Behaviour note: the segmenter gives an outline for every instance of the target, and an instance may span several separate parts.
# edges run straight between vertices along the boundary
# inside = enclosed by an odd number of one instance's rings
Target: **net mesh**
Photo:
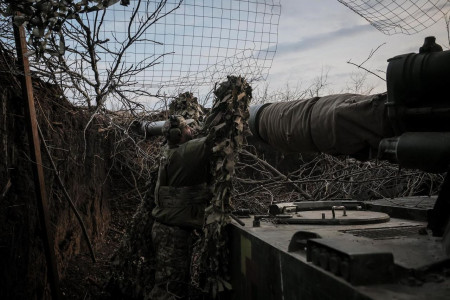
[[[130,98],[142,103],[142,97],[165,94],[169,97],[188,90],[197,93],[202,87],[204,93],[210,91],[215,83],[222,81],[229,75],[243,76],[250,84],[267,78],[277,48],[278,32],[282,0],[229,0],[215,1],[193,0],[135,0],[125,7],[115,0],[113,5],[105,9],[80,14],[80,19],[68,19],[64,24],[62,35],[54,34],[46,46],[51,50],[46,54],[47,66],[32,58],[32,67],[41,78],[48,77],[63,88],[67,97],[80,105],[91,102],[102,103],[113,97],[130,105]],[[338,0],[385,34],[403,33],[412,34],[428,28],[450,11],[450,0],[418,0],[414,1],[394,0]],[[0,38],[11,46],[14,42],[9,18],[1,17]],[[62,57],[51,53],[59,52],[63,47],[65,51]]]
[[[114,5],[100,13],[87,13],[82,16],[83,22],[93,29],[98,28],[98,41],[106,41],[97,50],[99,76],[104,80],[108,78],[120,58],[115,55],[126,48],[131,36],[138,36],[125,51],[118,66],[119,71],[123,76],[123,71],[129,69],[139,69],[120,78],[140,89],[182,88],[204,86],[223,80],[227,75],[238,74],[251,81],[262,80],[267,77],[276,50],[278,25],[281,8],[279,0],[234,0],[218,1],[186,0],[152,1],[145,1],[132,1],[129,6]],[[89,72],[89,61],[83,61],[82,56],[87,54],[83,45],[71,33],[81,31],[80,26],[75,20],[66,25],[67,33],[65,37],[66,48],[75,49],[67,54],[66,61],[76,62],[77,69],[83,69]],[[151,18],[150,27],[142,23]]]
[[[450,0],[415,0],[411,1],[401,0],[338,0],[341,3],[346,6],[365,19],[374,27],[385,34],[391,35],[399,33],[408,34],[412,34],[417,33],[429,27],[445,16],[450,10]]]

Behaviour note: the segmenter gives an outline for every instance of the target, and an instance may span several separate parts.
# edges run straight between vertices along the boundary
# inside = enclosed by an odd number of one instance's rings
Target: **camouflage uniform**
[[[156,263],[155,285],[150,295],[152,299],[187,299],[189,290],[189,269],[191,261],[191,253],[193,237],[193,230],[202,228],[205,206],[212,196],[208,186],[210,146],[206,137],[192,140],[177,146],[167,147],[163,152],[160,164],[157,184],[155,190],[155,200],[156,206],[151,213],[155,220],[152,230],[152,238],[155,251]]]
[[[189,270],[190,265],[191,249],[193,235],[191,230],[187,230],[176,226],[171,226],[165,225],[159,222],[155,221],[152,230],[152,239],[154,246],[156,263],[155,286],[151,292],[150,299],[179,299],[186,296],[186,292],[189,291],[189,273],[185,270]]]

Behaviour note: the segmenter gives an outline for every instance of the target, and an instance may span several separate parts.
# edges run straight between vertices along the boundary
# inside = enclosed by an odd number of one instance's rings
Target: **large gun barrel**
[[[368,96],[351,94],[341,94],[294,101],[274,103],[251,107],[250,112],[249,126],[254,136],[262,141],[283,152],[321,152],[331,154],[359,155],[368,153],[371,149],[376,150],[380,141],[384,137],[389,137],[393,135],[392,131],[387,125],[387,116],[384,112],[387,95],[381,94]]]
[[[254,136],[272,147],[284,152],[321,152],[336,155],[351,155],[357,158],[368,158],[377,153],[379,158],[388,159],[405,167],[435,172],[444,172],[450,163],[450,101],[449,97],[450,75],[450,51],[442,51],[442,48],[434,43],[434,38],[428,37],[419,54],[412,53],[398,56],[388,60],[387,77],[387,93],[368,96],[350,94],[334,95],[309,99],[260,105],[251,108],[249,125]]]
[[[450,86],[450,51],[441,51],[442,48],[434,43],[434,38],[428,37],[419,54],[412,53],[397,56],[388,60],[387,75],[387,93],[373,95],[341,94],[286,102],[268,103],[250,107],[249,127],[254,137],[274,148],[285,153],[300,152],[300,153],[319,152],[335,155],[349,155],[361,159],[365,159],[376,156],[391,160],[407,167],[439,172],[445,171],[450,162],[450,157],[447,150],[450,138],[450,103],[448,87]],[[164,121],[141,124],[141,129],[150,135],[160,135]]]
[[[143,121],[138,124],[140,124],[139,129],[143,132],[144,132],[150,136],[158,136],[162,135],[162,129],[165,122],[166,121],[159,121],[151,122]]]
[[[335,155],[339,154],[352,155],[358,158],[369,158],[371,153],[377,153],[377,157],[395,162],[404,167],[419,169],[430,172],[441,172],[450,171],[450,103],[449,99],[450,75],[450,51],[442,51],[442,48],[434,43],[434,38],[427,38],[419,54],[414,53],[397,56],[389,60],[387,71],[387,93],[369,96],[346,94],[286,102],[260,105],[251,108],[249,126],[255,137],[275,148],[284,152],[322,152]],[[450,222],[449,177],[448,173],[434,208],[430,214],[429,227],[437,237],[444,235],[444,242],[448,254],[450,254]]]

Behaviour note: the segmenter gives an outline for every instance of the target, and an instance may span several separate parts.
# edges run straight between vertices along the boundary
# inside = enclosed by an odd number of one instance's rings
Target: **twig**
[[[350,60],[348,61],[347,62],[347,63],[355,66],[375,76],[384,81],[385,81],[387,80],[383,78],[377,74],[372,71],[371,71],[364,67],[361,66],[363,65],[359,65],[355,63],[351,62],[351,60]]]
[[[84,162],[86,157],[87,147],[86,132],[91,123],[94,119],[97,114],[99,113],[101,106],[102,105],[98,105],[96,108],[95,112],[91,115],[91,117],[85,127],[83,131],[84,143],[83,161]]]
[[[82,229],[83,234],[87,242],[88,246],[91,256],[93,262],[95,263],[96,261],[95,254],[85,226],[83,221],[73,202],[64,185],[59,175],[59,173],[55,164],[53,160],[50,152],[47,146],[42,132],[39,125],[38,124],[38,129],[40,137],[46,153],[51,163],[57,179],[57,181],[63,191],[64,194],[69,203],[69,204],[73,211],[76,217],[77,218]]]
[[[242,149],[241,152],[242,153],[253,158],[254,159],[258,161],[265,166],[271,170],[279,176],[285,180],[290,183],[292,183],[292,186],[302,195],[307,199],[311,199],[311,195],[310,195],[294,183],[290,179],[275,168],[265,161],[259,158],[255,155],[251,153],[246,150]]]
[[[0,199],[3,199],[6,195],[10,187],[12,186],[11,179],[8,179],[8,181],[2,191]]]
[[[448,14],[444,14],[444,18],[446,26],[447,36],[447,40],[450,47],[450,15]]]
[[[358,64],[351,62],[351,59],[347,61],[347,63],[355,66],[358,68],[362,69],[371,74],[379,78],[384,81],[386,81],[386,80],[377,74],[372,71],[371,71],[364,67],[363,66],[375,53],[377,51],[384,45],[387,43],[384,43],[380,45],[374,50],[372,49],[369,55],[362,63]]]

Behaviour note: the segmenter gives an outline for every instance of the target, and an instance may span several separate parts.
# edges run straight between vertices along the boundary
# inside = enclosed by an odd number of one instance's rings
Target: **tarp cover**
[[[259,135],[266,143],[283,152],[321,152],[336,155],[340,154],[351,155],[368,152],[369,149],[376,150],[381,139],[393,135],[387,121],[387,115],[385,111],[386,94],[379,94],[367,96],[352,94],[341,94],[316,98],[284,102],[274,103],[264,108],[259,117]]]

